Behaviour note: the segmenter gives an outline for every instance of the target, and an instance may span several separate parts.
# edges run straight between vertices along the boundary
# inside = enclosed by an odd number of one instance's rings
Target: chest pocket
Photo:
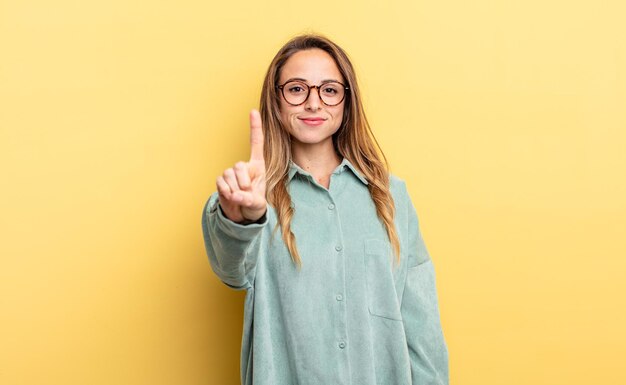
[[[369,312],[373,315],[390,319],[401,321],[402,317],[395,287],[394,273],[392,272],[394,255],[388,242],[378,239],[366,239],[364,243],[364,259]]]

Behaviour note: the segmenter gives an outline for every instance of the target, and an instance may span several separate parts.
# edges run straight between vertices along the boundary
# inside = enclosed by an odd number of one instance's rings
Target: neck
[[[323,185],[328,186],[330,175],[341,162],[342,160],[340,155],[336,153],[332,144],[332,139],[323,144],[310,145],[292,142],[292,160],[304,170],[312,174],[317,181]]]

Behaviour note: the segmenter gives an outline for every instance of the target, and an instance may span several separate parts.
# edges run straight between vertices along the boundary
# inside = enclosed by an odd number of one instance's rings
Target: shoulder
[[[390,174],[390,190],[394,203],[396,221],[400,224],[405,224],[401,227],[405,227],[409,220],[414,208],[405,180],[395,175]]]
[[[390,191],[394,201],[396,218],[399,223],[406,225],[412,218],[416,214],[414,206],[405,180],[395,175],[390,174]]]
[[[407,202],[405,201],[410,200],[410,198],[406,184],[404,180],[399,177],[395,175],[390,173],[389,176],[389,188],[394,200],[397,204],[401,204]]]
[[[396,186],[396,187],[400,186],[404,186],[406,183],[403,179],[394,174],[390,173],[389,176],[390,186]]]

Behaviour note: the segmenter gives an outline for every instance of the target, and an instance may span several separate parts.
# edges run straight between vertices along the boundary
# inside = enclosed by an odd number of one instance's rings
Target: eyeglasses
[[[296,106],[303,104],[309,97],[311,88],[317,88],[318,96],[325,105],[330,106],[335,106],[339,104],[345,99],[346,91],[350,88],[339,82],[326,82],[316,86],[310,86],[303,82],[294,80],[275,87],[280,88],[285,101],[291,105]]]

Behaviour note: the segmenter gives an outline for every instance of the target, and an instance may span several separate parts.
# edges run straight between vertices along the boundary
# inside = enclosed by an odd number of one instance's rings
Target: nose
[[[319,110],[321,107],[322,102],[319,95],[319,86],[311,86],[310,91],[304,106],[306,110]]]

